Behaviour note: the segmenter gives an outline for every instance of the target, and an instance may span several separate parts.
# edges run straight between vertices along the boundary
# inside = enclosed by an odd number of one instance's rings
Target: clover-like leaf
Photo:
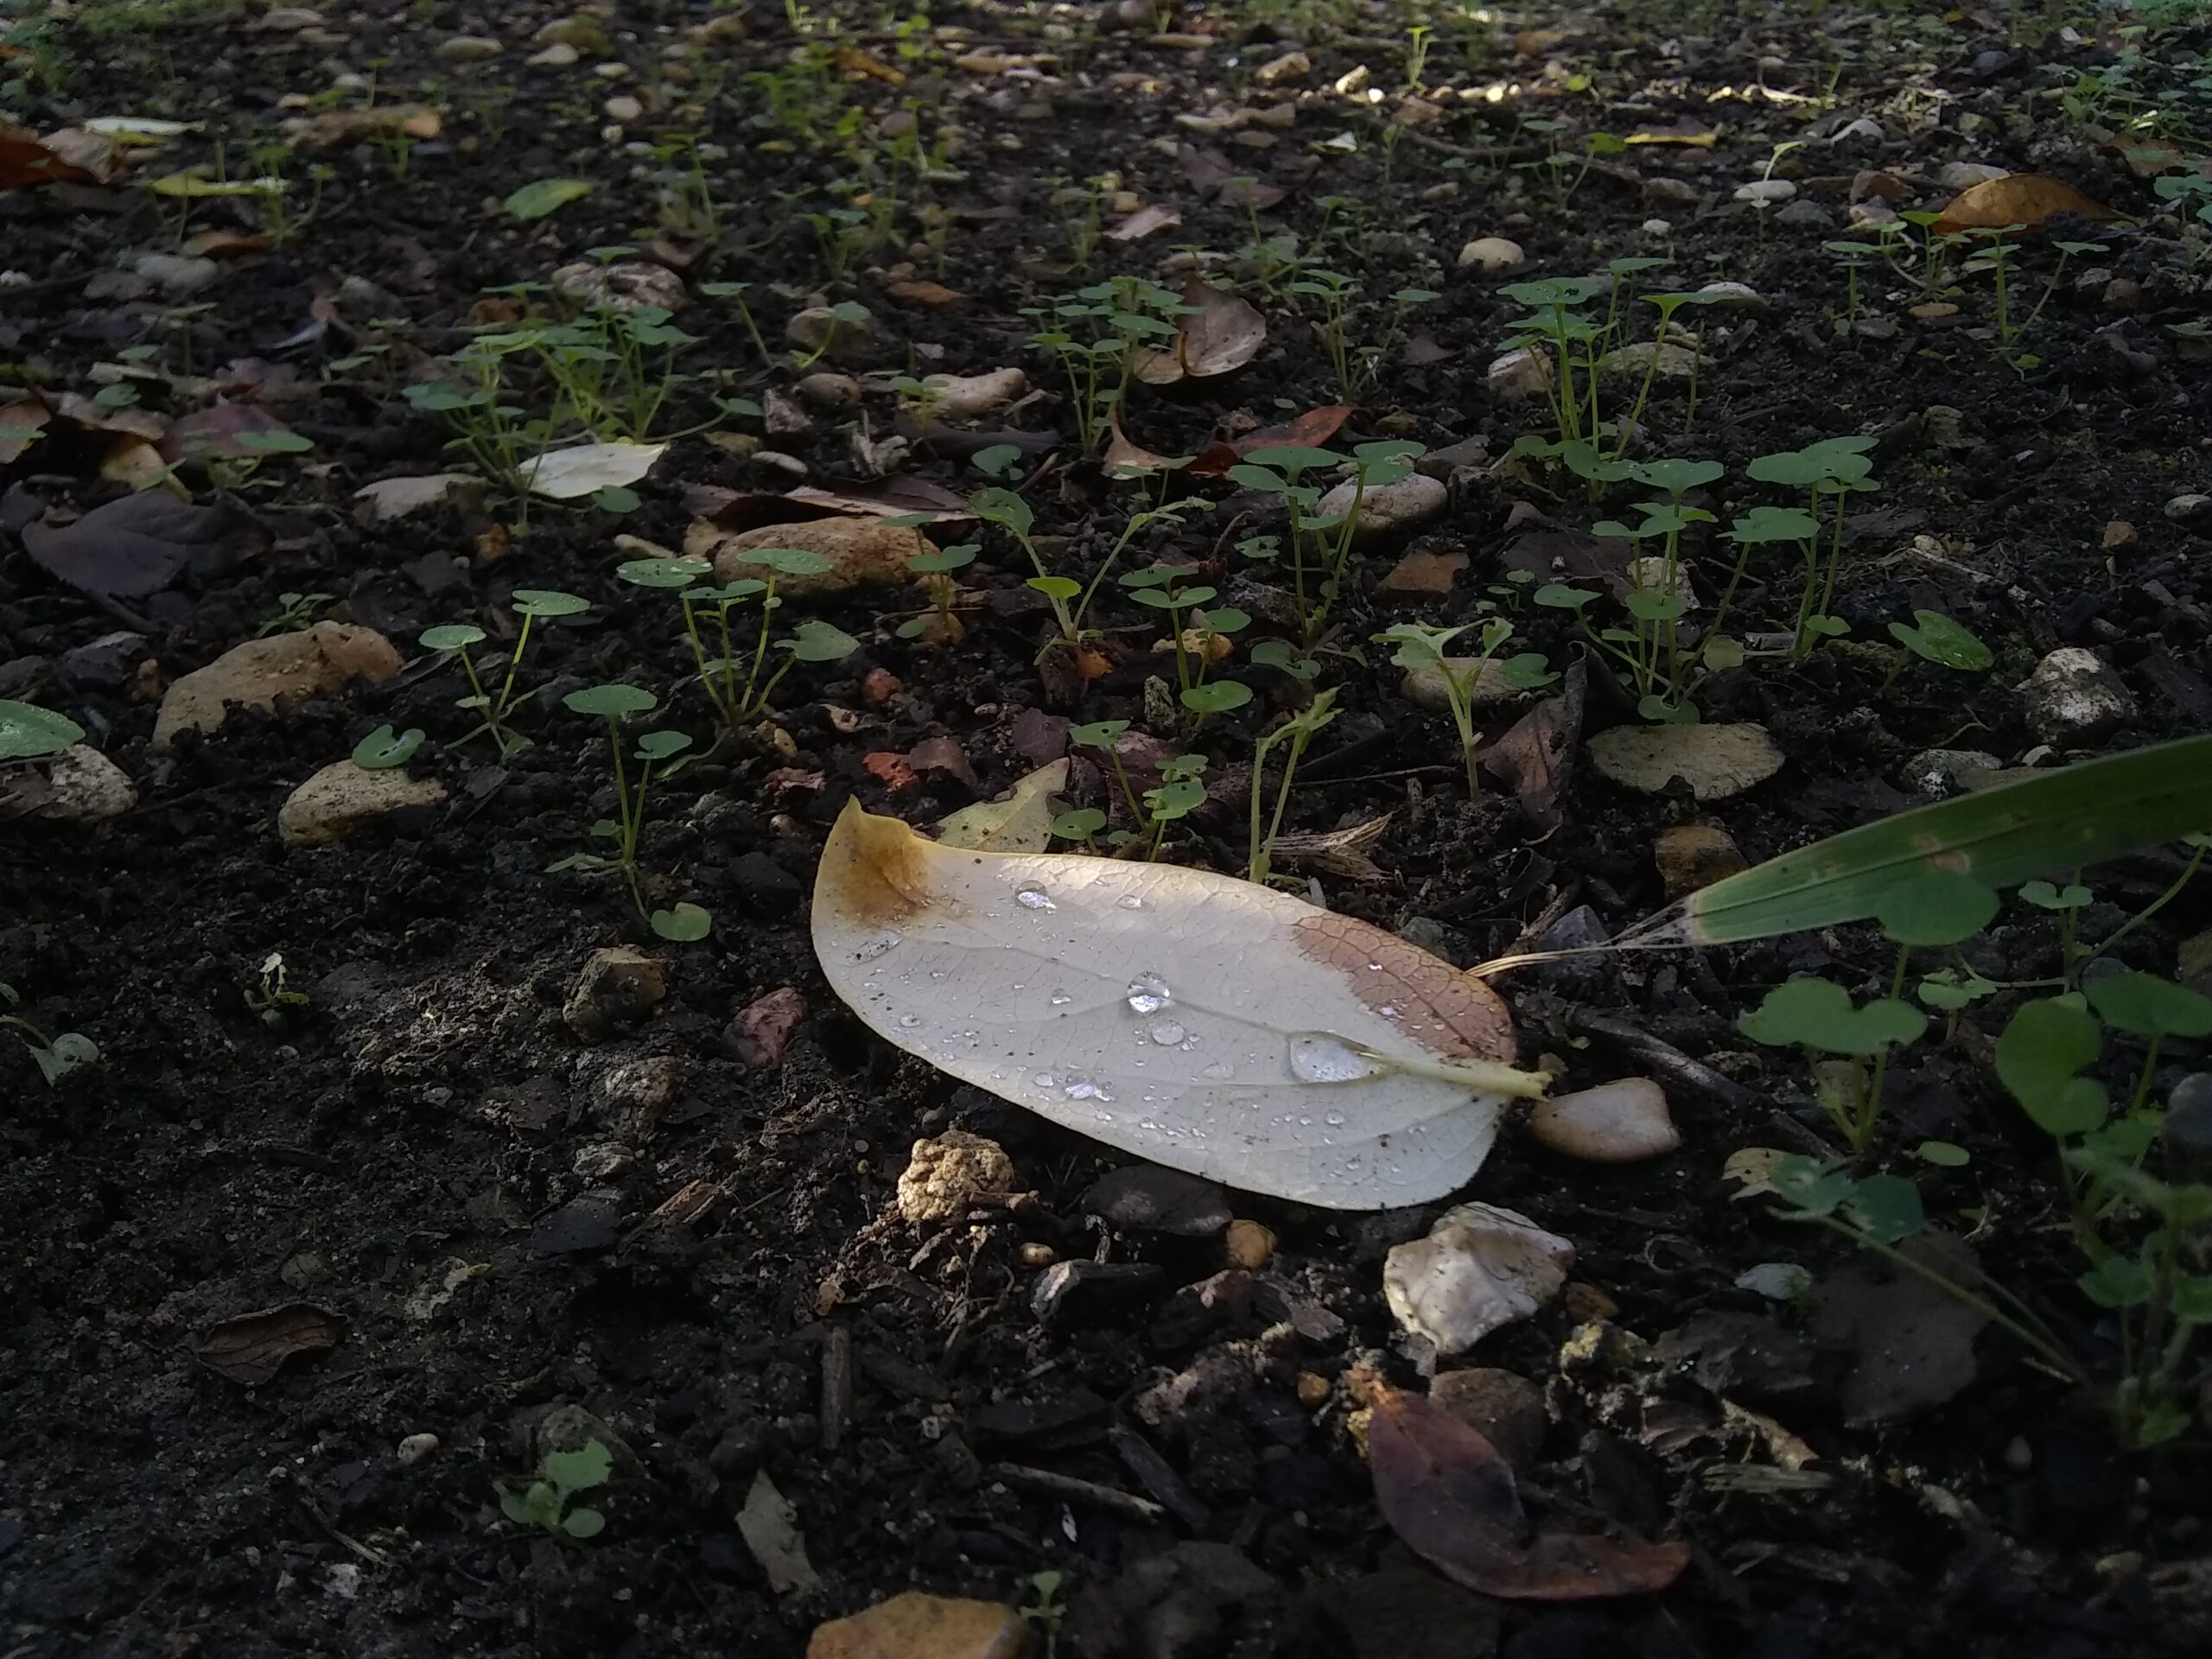
[[[1185,709],[1201,715],[1224,714],[1249,703],[1254,695],[1249,686],[1235,680],[1219,680],[1186,689],[1180,693],[1180,702]]]
[[[798,624],[790,638],[777,642],[780,647],[789,652],[796,660],[807,663],[819,663],[840,660],[860,650],[860,641],[831,624],[817,620],[808,620]]]
[[[1916,608],[1914,626],[1893,622],[1889,625],[1889,632],[1916,656],[1939,665],[1968,672],[1986,671],[1994,664],[1993,653],[1959,622],[1940,612]]]
[[[712,927],[711,913],[696,904],[682,902],[671,908],[653,911],[649,919],[652,929],[658,937],[677,943],[696,942],[709,936]]]
[[[2082,988],[2090,1005],[2107,1025],[2146,1038],[2199,1038],[2212,1034],[2212,998],[2155,975],[2137,971],[2126,971],[2086,980]]]
[[[589,601],[577,595],[558,590],[515,589],[512,595],[512,607],[517,614],[541,620],[579,614],[592,608]]]
[[[425,648],[440,652],[456,652],[482,641],[487,637],[484,630],[475,625],[462,623],[435,626],[423,631],[417,639]]]
[[[1843,987],[1816,977],[1794,979],[1770,991],[1758,1007],[1738,1018],[1738,1028],[1755,1041],[1771,1046],[1796,1046],[1827,1053],[1862,1057],[1876,1055],[1889,1046],[1914,1042],[1926,1029],[1926,1014],[1900,1000],[1883,997],[1856,1007]]]
[[[810,575],[824,574],[835,569],[834,561],[821,553],[804,549],[769,547],[747,550],[738,555],[739,562],[767,569],[785,575]]]
[[[1995,1066],[1999,1080],[2037,1125],[2054,1136],[2080,1135],[2098,1128],[2107,1119],[2110,1102],[2102,1084],[2077,1075],[2097,1059],[2101,1049],[2101,1032],[2096,1019],[2071,999],[2049,998],[2026,1001],[2014,1014],[1995,1046]]]
[[[626,683],[611,683],[585,688],[566,694],[563,705],[574,713],[613,720],[650,710],[658,705],[658,698],[653,693]]]
[[[711,563],[706,560],[667,556],[628,561],[616,567],[616,577],[632,585],[658,589],[679,589],[691,588],[713,571]]]
[[[84,740],[84,728],[66,716],[34,704],[11,700],[0,700],[0,762],[33,760],[57,753]]]
[[[397,734],[391,724],[385,722],[360,741],[352,751],[351,759],[355,766],[372,771],[388,769],[402,766],[421,747],[427,735],[423,728],[414,728]]]

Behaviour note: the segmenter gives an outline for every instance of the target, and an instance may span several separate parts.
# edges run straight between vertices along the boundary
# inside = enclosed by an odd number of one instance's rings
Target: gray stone
[[[1957,793],[1969,787],[1973,774],[1993,772],[2002,769],[2003,762],[1998,756],[1985,752],[1959,749],[1931,748],[1913,756],[1905,765],[1903,780],[1906,787],[1916,792],[1940,798]]]
[[[2115,671],[2090,651],[2078,647],[2063,647],[2048,654],[2020,687],[2022,720],[2038,741],[2059,747],[2077,747],[2107,736],[2136,715],[2136,702]]]

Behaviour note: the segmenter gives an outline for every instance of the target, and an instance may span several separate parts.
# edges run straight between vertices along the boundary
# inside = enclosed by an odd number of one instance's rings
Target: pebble
[[[1192,1175],[1153,1165],[1132,1165],[1109,1173],[1091,1185],[1081,1200],[1084,1210],[1120,1229],[1182,1236],[1205,1237],[1222,1232],[1233,1219],[1225,1193],[1219,1186]]]
[[[1744,854],[1726,830],[1715,825],[1694,823],[1672,826],[1662,832],[1654,843],[1653,856],[1669,899],[1677,899],[1749,868]]]
[[[2169,521],[2193,529],[2212,528],[2212,495],[2191,493],[2175,496],[2165,503],[2163,509],[2164,515]]]
[[[998,1603],[938,1596],[919,1591],[906,1591],[862,1611],[817,1626],[807,1645],[806,1659],[1023,1659],[1033,1651],[1030,1626],[1014,1608]]]
[[[1551,1150],[1589,1162],[1611,1164],[1639,1161],[1675,1151],[1682,1144],[1662,1089],[1649,1078],[1630,1077],[1537,1102],[1529,1115],[1528,1126],[1531,1137]]]
[[[553,68],[562,68],[570,67],[580,61],[581,54],[576,47],[563,42],[555,42],[531,55],[526,61],[530,66]]]
[[[611,50],[611,42],[599,22],[588,17],[572,16],[547,22],[537,29],[533,37],[534,43],[543,46],[561,44],[580,52],[586,51],[602,55]]]
[[[1449,492],[1446,483],[1416,471],[1390,483],[1369,488],[1358,495],[1359,514],[1353,533],[1355,541],[1366,543],[1406,536],[1440,516],[1448,504]],[[1356,483],[1348,480],[1324,494],[1315,511],[1324,519],[1351,512],[1355,499]]]
[[[422,1462],[439,1450],[442,1443],[439,1436],[432,1433],[423,1432],[408,1435],[400,1440],[396,1449],[396,1459],[402,1466],[410,1466]]]
[[[504,48],[500,41],[487,36],[461,35],[445,40],[435,50],[439,61],[450,65],[461,65],[484,61],[499,55]]]
[[[791,1039],[806,1014],[804,998],[796,988],[784,986],[760,997],[741,1010],[722,1034],[722,1048],[747,1070],[766,1070],[779,1064]]]
[[[1504,402],[1528,401],[1548,397],[1553,373],[1549,360],[1531,347],[1521,347],[1499,356],[1490,364],[1486,372],[1486,385],[1492,395]]]
[[[1539,1228],[1525,1216],[1497,1206],[1476,1203],[1457,1205],[1440,1217],[1427,1236],[1390,1249],[1382,1273],[1386,1300],[1401,1325],[1446,1354],[1461,1352],[1502,1325],[1528,1318],[1557,1296],[1575,1259],[1573,1243]]]
[[[1794,181],[1785,179],[1769,178],[1748,181],[1738,187],[1734,193],[1735,200],[1762,205],[1778,205],[1793,200],[1797,195],[1797,188]]]
[[[639,99],[630,94],[618,94],[605,99],[602,109],[610,120],[625,124],[632,124],[642,118],[645,113],[645,106]]]
[[[1522,264],[1526,257],[1521,244],[1499,237],[1485,237],[1468,241],[1460,250],[1457,263],[1459,270],[1477,269],[1484,271],[1502,270]]]
[[[669,976],[665,964],[630,946],[596,949],[586,960],[563,1008],[563,1020],[578,1039],[590,1044],[605,1041],[620,1027],[644,1020],[668,994]]]
[[[2115,671],[2090,651],[2081,647],[2063,647],[2046,655],[2020,686],[2022,721],[2037,741],[2058,747],[2080,747],[2108,735],[2135,717],[2137,702]]]
[[[321,621],[305,630],[242,643],[204,667],[176,679],[164,696],[156,721],[151,746],[165,749],[182,732],[211,733],[219,728],[233,709],[241,706],[274,711],[280,698],[293,702],[339,688],[357,677],[380,683],[397,672],[402,659],[390,640],[371,628]]]
[[[1230,1222],[1224,1236],[1224,1255],[1230,1267],[1256,1273],[1266,1268],[1272,1260],[1277,1245],[1276,1234],[1262,1224],[1240,1217]]]
[[[1292,50],[1285,53],[1260,66],[1254,73],[1254,80],[1262,86],[1273,87],[1301,80],[1311,73],[1313,66],[1308,54],[1301,50]]]
[[[830,372],[818,372],[804,376],[795,384],[794,391],[801,402],[819,410],[829,411],[858,407],[863,397],[863,387],[853,376]]]
[[[1002,1194],[1014,1191],[1015,1173],[1011,1160],[995,1141],[963,1131],[950,1130],[938,1136],[914,1141],[906,1168],[899,1178],[895,1194],[900,1215],[912,1223],[949,1222],[962,1219],[984,1194]]]
[[[183,298],[213,286],[221,276],[221,269],[213,259],[156,252],[139,255],[131,266],[137,275],[158,285],[169,297]]]
[[[325,766],[300,785],[283,803],[276,817],[280,840],[289,848],[311,848],[330,845],[370,825],[402,811],[435,807],[447,799],[447,789],[435,779],[410,778],[403,768],[363,769],[349,759]]]
[[[876,346],[876,333],[872,321],[840,316],[830,307],[808,307],[794,314],[786,324],[785,335],[788,343],[810,354],[830,355],[842,360],[864,357]]]
[[[136,785],[121,766],[96,749],[78,743],[54,753],[40,772],[18,772],[0,778],[0,817],[20,815],[47,822],[90,824],[109,821],[134,810],[139,798]]]
[[[1431,712],[1447,712],[1451,706],[1446,675],[1464,677],[1478,659],[1467,658],[1446,658],[1444,666],[1429,665],[1408,670],[1401,683],[1401,694],[1415,706]],[[1512,684],[1504,664],[1492,658],[1484,660],[1469,690],[1470,703],[1476,707],[1511,701],[1526,694],[1528,689]]]
[[[1829,209],[1819,203],[1802,198],[1788,203],[1776,213],[1775,223],[1778,227],[1796,230],[1819,231],[1833,228],[1836,218]]]

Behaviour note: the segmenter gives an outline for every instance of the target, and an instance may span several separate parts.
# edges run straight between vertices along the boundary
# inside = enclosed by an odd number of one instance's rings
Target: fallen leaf
[[[570,499],[593,495],[603,489],[626,487],[644,479],[668,446],[615,442],[588,443],[546,452],[524,463],[519,472],[534,493],[556,499]]]
[[[836,67],[849,75],[876,80],[894,87],[903,86],[906,78],[905,73],[868,50],[851,45],[842,45],[834,49],[832,56]]]
[[[1717,130],[1685,117],[1664,126],[1650,125],[1642,126],[1629,134],[1624,142],[1630,146],[1658,145],[1713,148],[1719,137]]]
[[[231,1382],[251,1387],[268,1383],[292,1357],[331,1351],[343,1340],[346,1326],[344,1319],[329,1309],[299,1302],[241,1315],[218,1324],[194,1344],[194,1357],[207,1368]]]
[[[1121,428],[1118,403],[1109,407],[1109,442],[1102,461],[1109,476],[1169,470],[1174,466],[1174,459],[1141,447],[1128,438]]]
[[[1872,1264],[1848,1266],[1829,1275],[1810,1294],[1815,1332],[1822,1338],[1847,1345],[1855,1356],[1837,1391],[1847,1423],[1858,1428],[1897,1421],[1948,1402],[1974,1382],[1977,1373],[1974,1341],[1988,1321],[1983,1314],[1913,1274]],[[1899,1250],[1962,1287],[1979,1287],[1984,1276],[1972,1249],[1955,1237],[1931,1230],[1901,1243]]]
[[[1510,1066],[1516,1046],[1509,1012],[1489,988],[1384,931],[1262,887],[1198,869],[1077,855],[995,854],[944,848],[851,802],[822,853],[812,909],[813,943],[830,985],[880,1036],[960,1078],[1120,1149],[1244,1189],[1337,1209],[1422,1203],[1462,1185],[1487,1155],[1506,1096],[1540,1094],[1541,1080]]]
[[[354,493],[356,521],[366,525],[385,523],[429,507],[450,503],[464,505],[480,492],[480,482],[471,475],[456,472],[382,480],[364,486]]]
[[[1509,1599],[1579,1600],[1656,1592],[1671,1585],[1689,1563],[1687,1544],[1623,1542],[1594,1536],[1539,1533],[1531,1540],[1511,1468],[1482,1433],[1425,1396],[1375,1383],[1370,1389],[1369,1457],[1379,1508],[1402,1541],[1447,1577],[1479,1593]]]
[[[13,189],[54,182],[92,181],[92,172],[67,159],[46,140],[29,130],[0,124],[0,189]]]
[[[1259,310],[1241,297],[1204,283],[1194,272],[1186,278],[1181,300],[1187,309],[1181,317],[1173,350],[1139,353],[1132,367],[1136,378],[1153,385],[1172,385],[1185,378],[1210,378],[1230,372],[1250,362],[1266,340],[1266,324]]]
[[[2012,174],[1978,183],[1961,192],[1945,207],[1931,230],[1935,235],[1954,235],[1974,230],[1999,230],[2016,226],[2033,231],[2055,214],[2069,212],[2095,221],[2108,221],[2120,217],[2114,211],[2091,199],[2061,180],[2037,174]]]
[[[1572,1242],[1544,1230],[1519,1212],[1473,1202],[1445,1211],[1424,1237],[1392,1247],[1386,1258],[1382,1279],[1386,1300],[1402,1327],[1429,1340],[1442,1354],[1459,1354],[1496,1329],[1529,1317],[1558,1296],[1575,1259]]]
[[[552,178],[531,181],[517,188],[506,197],[501,206],[511,218],[527,222],[545,218],[568,203],[589,194],[593,188],[591,181],[575,178]]]
[[[930,280],[911,280],[889,283],[884,290],[887,297],[898,302],[936,309],[945,308],[963,302],[967,296],[944,285]]]
[[[1366,856],[1366,849],[1378,842],[1389,825],[1393,816],[1388,813],[1377,818],[1330,831],[1290,831],[1276,836],[1270,845],[1270,857],[1275,864],[1316,870],[1355,881],[1378,881],[1385,879],[1385,873]]]
[[[394,105],[365,109],[327,111],[287,122],[285,137],[296,147],[310,151],[320,151],[390,134],[423,141],[435,139],[442,130],[440,111],[428,105]]]
[[[1615,727],[1590,740],[1586,747],[1593,766],[1611,781],[1643,793],[1661,793],[1675,778],[1681,778],[1699,802],[1724,800],[1740,794],[1772,776],[1782,766],[1784,758],[1763,725],[1745,722],[1735,724],[1669,724],[1649,727]]]
[[[1479,764],[1515,791],[1516,800],[1532,824],[1541,831],[1554,829],[1561,822],[1558,799],[1573,773],[1583,716],[1586,679],[1586,665],[1579,658],[1565,674],[1560,693],[1534,708],[1502,736],[1478,752]]]
[[[203,257],[236,255],[265,251],[275,245],[270,236],[211,229],[196,233],[181,244],[180,253],[188,257]]]
[[[1287,423],[1263,427],[1228,442],[1210,443],[1185,469],[1195,476],[1223,476],[1246,455],[1259,448],[1280,446],[1318,448],[1330,442],[1354,410],[1351,404],[1337,404],[1308,409]]]
[[[734,1519],[741,1536],[777,1594],[809,1593],[822,1588],[822,1580],[810,1563],[797,1523],[797,1512],[765,1471],[756,1472],[745,1501]]]
[[[272,415],[250,403],[222,403],[183,416],[171,424],[157,445],[162,458],[170,462],[211,458],[231,459],[266,457],[280,448],[297,447],[303,441]]]
[[[54,416],[53,408],[34,393],[0,406],[0,466],[16,461],[36,441]]]
[[[1107,239],[1122,242],[1139,240],[1161,231],[1179,226],[1183,223],[1180,213],[1166,206],[1155,204],[1142,207],[1104,232]]]
[[[1056,798],[1067,785],[1070,762],[1064,757],[1021,778],[998,800],[977,803],[949,815],[938,823],[940,846],[1007,853],[1042,853],[1051,846],[1051,826],[1062,805]]]
[[[39,521],[26,524],[20,534],[25,551],[48,573],[78,591],[117,598],[142,597],[162,590],[196,556],[213,550],[231,525],[233,514],[223,506],[195,507],[165,492],[148,492],[121,498],[93,510],[66,526],[54,529]]]

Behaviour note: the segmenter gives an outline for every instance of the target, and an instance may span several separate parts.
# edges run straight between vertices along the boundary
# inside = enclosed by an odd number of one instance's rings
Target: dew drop
[[[861,942],[852,953],[855,963],[872,962],[881,957],[903,942],[903,936],[894,931],[887,931],[874,934]]]
[[[1050,1004],[1054,1007],[1065,1007],[1072,1001],[1072,996],[1063,989],[1055,989],[1049,996]]]
[[[1081,1101],[1094,1100],[1110,1103],[1112,1096],[1096,1080],[1079,1073],[1071,1073],[1062,1079],[1060,1091],[1071,1099]]]
[[[1227,1081],[1234,1076],[1233,1067],[1226,1060],[1217,1059],[1211,1062],[1201,1070],[1201,1076],[1211,1080]]]
[[[1172,998],[1168,985],[1161,976],[1153,972],[1138,975],[1130,983],[1127,994],[1128,1006],[1140,1015],[1151,1015],[1166,1007]]]
[[[1351,1049],[1342,1039],[1323,1033],[1302,1033],[1290,1039],[1288,1058],[1292,1075],[1308,1083],[1345,1083],[1381,1074],[1385,1067]]]
[[[1049,911],[1057,908],[1054,901],[1043,888],[1033,886],[1026,886],[1017,890],[1015,896],[1016,902],[1024,907],[1034,911]]]
[[[1172,1020],[1161,1020],[1151,1026],[1148,1034],[1154,1044],[1165,1046],[1173,1046],[1183,1042],[1186,1034],[1184,1026]]]
[[[900,1016],[898,1023],[903,1028],[912,1029],[918,1027],[923,1023],[921,1016],[912,1013]]]
[[[1323,1121],[1327,1127],[1337,1128],[1344,1127],[1347,1121],[1346,1116],[1339,1111],[1332,1110],[1325,1114]]]
[[[1054,1073],[1049,1071],[1041,1071],[1033,1074],[1031,1080],[1034,1086],[1046,1090],[1052,1090],[1058,1086],[1059,1080]]]
[[[1133,894],[1124,894],[1116,900],[1117,907],[1128,910],[1137,910],[1142,908],[1142,900],[1139,896]]]
[[[1107,1111],[1100,1110],[1094,1113],[1095,1120],[1100,1123],[1111,1124],[1115,1120],[1115,1115]]]

